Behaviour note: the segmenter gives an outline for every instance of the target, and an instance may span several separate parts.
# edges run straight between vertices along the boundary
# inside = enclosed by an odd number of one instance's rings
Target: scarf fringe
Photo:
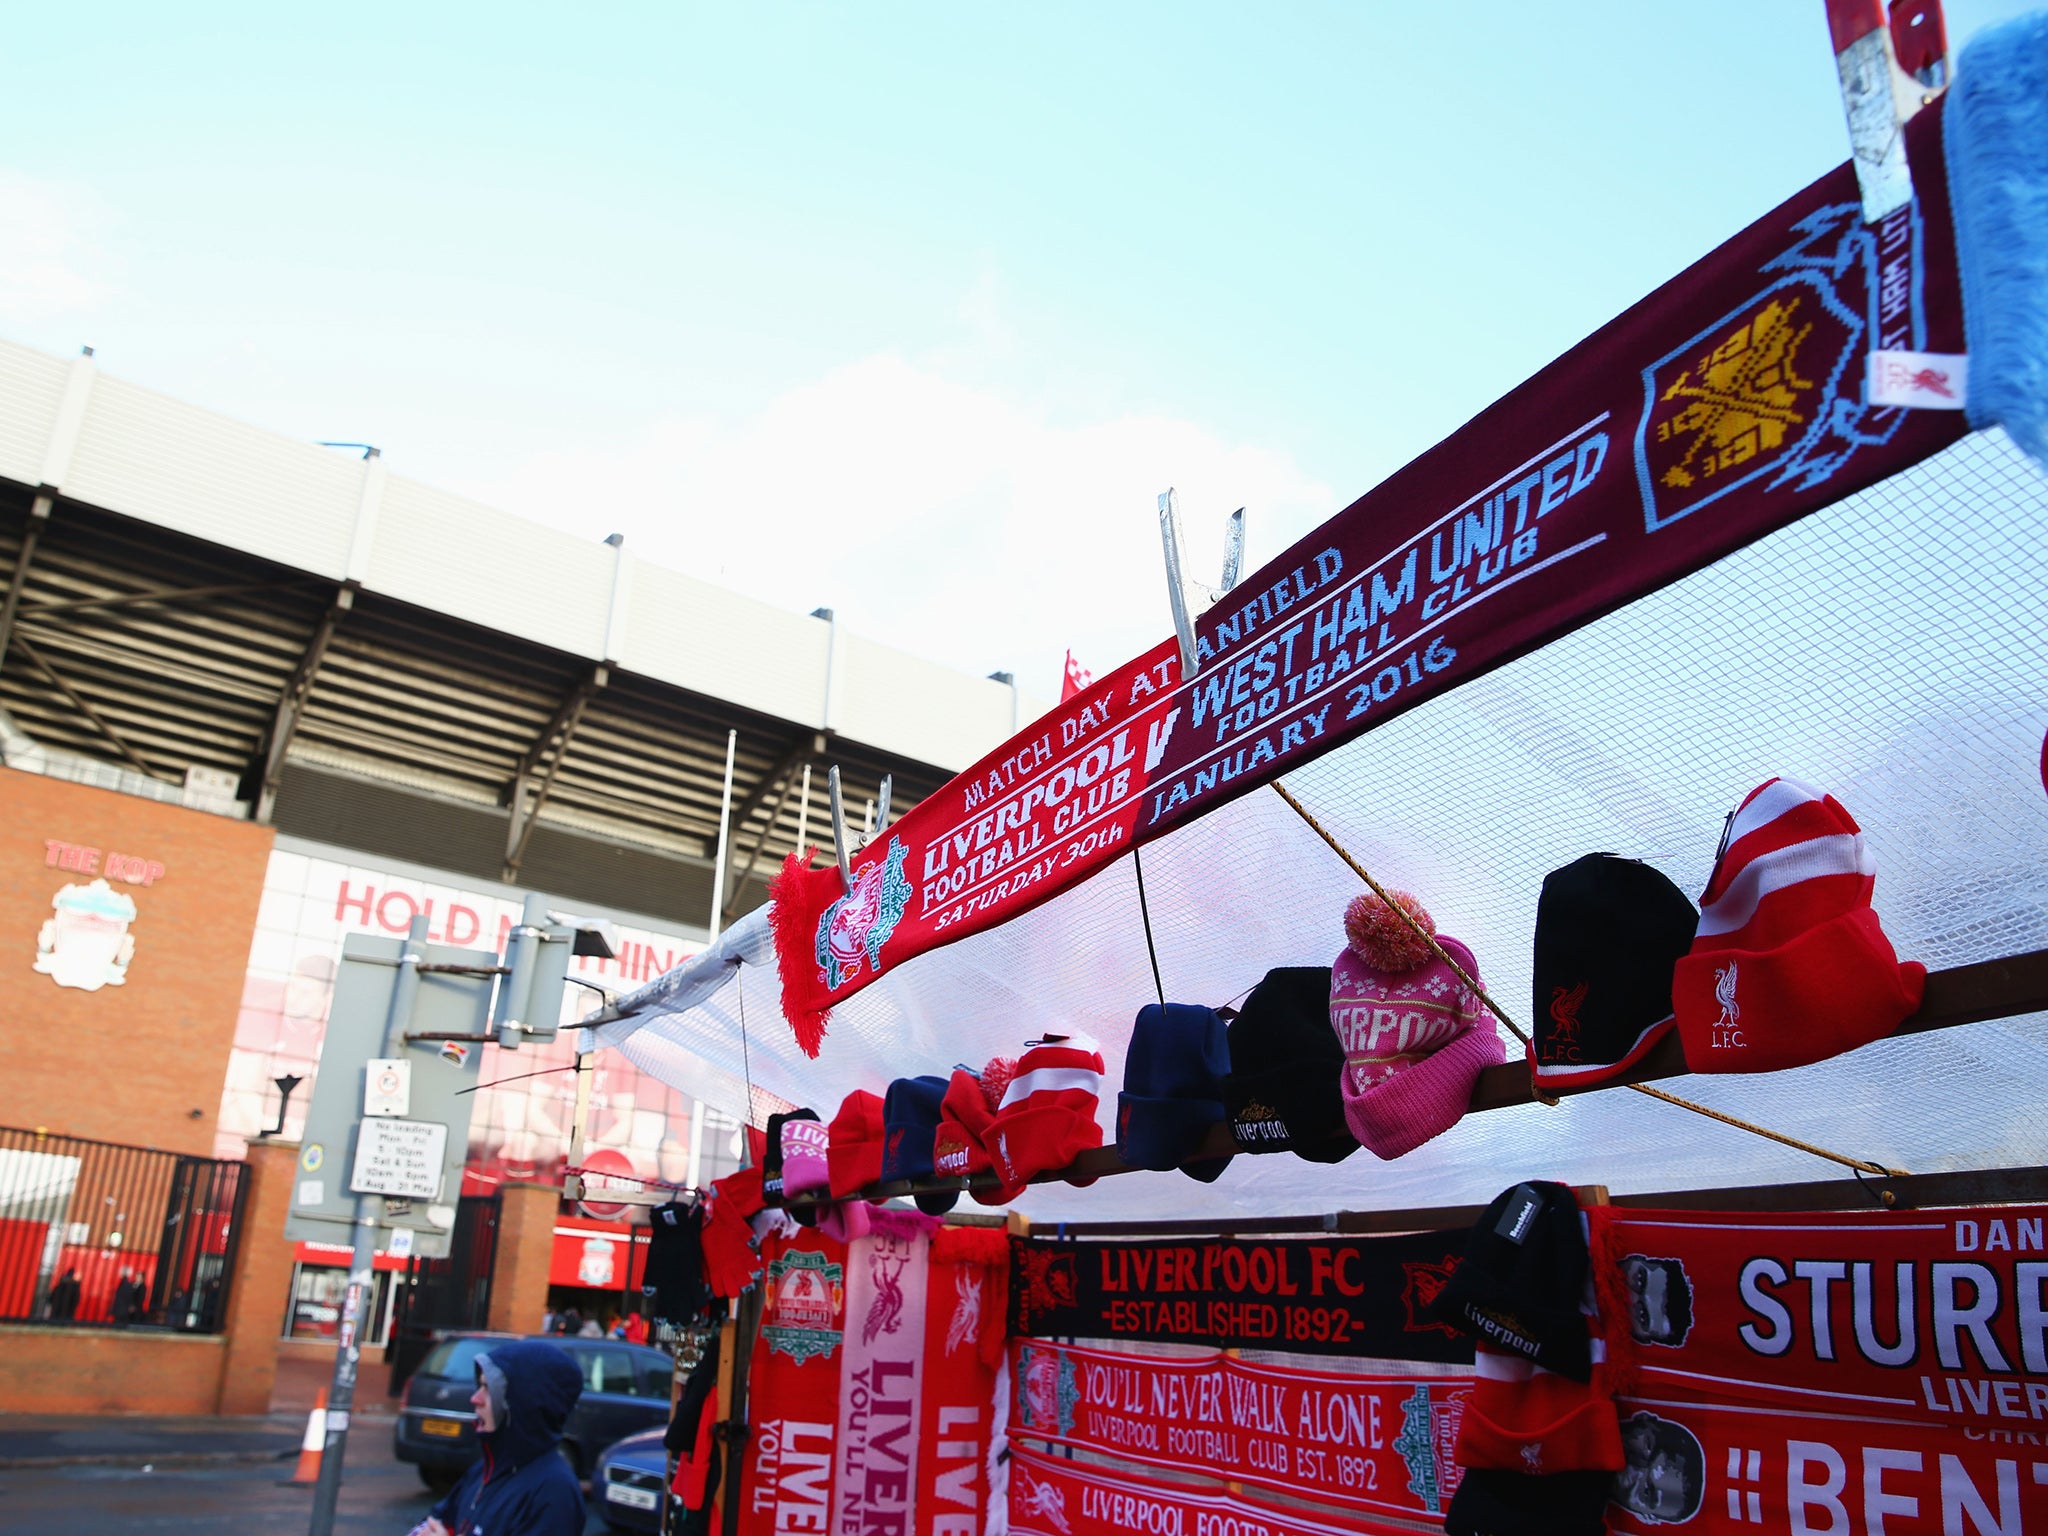
[[[1976,429],[1999,424],[2038,465],[2048,469],[2048,14],[2037,13],[1982,32],[1965,51],[1943,110],[1943,131],[1970,364],[1966,415]]]
[[[771,904],[769,918],[776,951],[784,1014],[799,1048],[812,1060],[819,1056],[830,1017],[830,1008],[807,1008],[796,1001],[815,985],[807,969],[813,965],[812,955],[818,923],[831,901],[837,882],[835,870],[815,871],[810,867],[817,850],[813,847],[789,855],[769,888]]]
[[[1605,1343],[1605,1384],[1615,1396],[1633,1395],[1638,1380],[1640,1353],[1629,1330],[1632,1300],[1618,1264],[1622,1256],[1613,1225],[1613,1208],[1602,1206],[1582,1207],[1587,1218],[1590,1266],[1596,1310],[1596,1331]]]

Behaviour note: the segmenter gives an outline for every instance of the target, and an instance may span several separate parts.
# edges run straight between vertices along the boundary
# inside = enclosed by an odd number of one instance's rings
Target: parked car
[[[597,1458],[591,1474],[591,1498],[614,1531],[659,1532],[666,1495],[667,1454],[663,1441],[664,1430],[655,1429],[635,1434],[617,1442]]]
[[[546,1335],[539,1339],[564,1350],[577,1363],[584,1380],[584,1391],[564,1430],[560,1450],[580,1479],[588,1475],[596,1457],[620,1439],[639,1430],[665,1427],[669,1415],[672,1368],[669,1356],[658,1350],[614,1340]],[[394,1430],[394,1454],[399,1461],[415,1464],[423,1483],[438,1490],[451,1486],[480,1454],[469,1400],[476,1387],[475,1358],[497,1341],[517,1335],[469,1332],[447,1334],[436,1341],[408,1382]]]

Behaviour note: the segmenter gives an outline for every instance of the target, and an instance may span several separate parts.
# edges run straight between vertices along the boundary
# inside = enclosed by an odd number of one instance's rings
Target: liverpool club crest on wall
[[[65,884],[52,899],[53,917],[41,924],[34,970],[50,976],[57,985],[91,991],[123,983],[136,946],[130,927],[138,912],[131,896],[112,890],[105,879],[96,879],[88,884]]]

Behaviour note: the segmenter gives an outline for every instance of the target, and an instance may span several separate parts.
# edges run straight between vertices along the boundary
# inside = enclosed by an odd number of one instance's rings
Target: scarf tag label
[[[1960,353],[1935,353],[1877,349],[1868,355],[1867,398],[1872,406],[1951,410],[1965,410],[1967,402],[1968,355]]]

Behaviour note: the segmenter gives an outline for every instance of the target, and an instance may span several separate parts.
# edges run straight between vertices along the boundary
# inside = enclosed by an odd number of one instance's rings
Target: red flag
[[[1080,666],[1069,649],[1065,657],[1061,702],[1065,703],[1090,686],[1093,681],[1092,673]]]

